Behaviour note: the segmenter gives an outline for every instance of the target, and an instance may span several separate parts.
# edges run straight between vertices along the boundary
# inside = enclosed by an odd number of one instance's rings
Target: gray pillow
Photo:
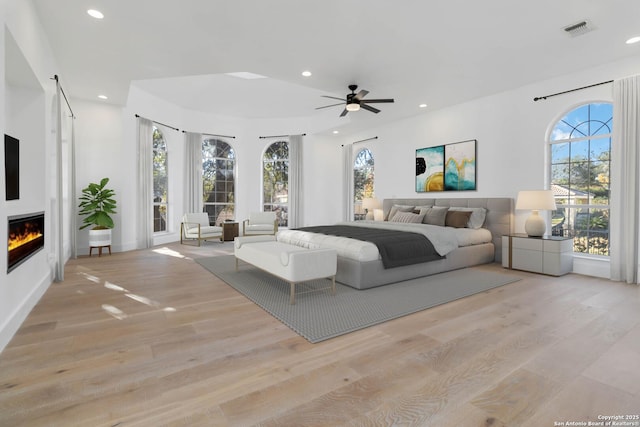
[[[399,205],[393,205],[391,209],[390,210],[389,215],[384,219],[388,221],[390,220],[395,216],[396,212],[400,211],[403,212],[409,212],[413,211],[414,207],[415,206]]]
[[[486,209],[481,207],[477,208],[455,207],[450,207],[449,210],[458,211],[471,212],[471,214],[466,228],[478,229],[482,227],[485,221],[486,215]]]
[[[448,227],[462,228],[466,228],[471,215],[471,211],[464,211],[448,210],[446,215],[445,224]]]
[[[425,215],[422,222],[426,224],[441,226],[445,226],[445,222],[446,216],[448,209],[447,207],[433,206],[435,207],[423,208],[420,209],[420,214]]]

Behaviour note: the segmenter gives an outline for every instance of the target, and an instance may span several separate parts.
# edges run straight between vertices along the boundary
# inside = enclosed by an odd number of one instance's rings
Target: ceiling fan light
[[[351,103],[346,105],[346,110],[350,112],[360,111],[360,104],[356,103]]]

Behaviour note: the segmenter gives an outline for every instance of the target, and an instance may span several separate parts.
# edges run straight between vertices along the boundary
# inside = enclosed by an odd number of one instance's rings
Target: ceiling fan
[[[354,84],[348,86],[352,93],[346,95],[346,99],[323,95],[323,97],[339,100],[343,102],[315,108],[318,109],[322,109],[345,104],[346,103],[345,108],[340,115],[341,118],[349,112],[357,111],[361,108],[377,114],[380,110],[367,104],[376,103],[393,103],[395,99],[376,99],[362,100],[369,92],[366,90],[361,90],[356,94],[355,92],[358,86]]]

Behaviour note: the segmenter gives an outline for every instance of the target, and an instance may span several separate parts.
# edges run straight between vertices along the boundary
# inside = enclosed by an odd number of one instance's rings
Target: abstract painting
[[[424,148],[416,150],[416,192],[459,191],[467,191],[476,190],[476,139],[438,146]]]

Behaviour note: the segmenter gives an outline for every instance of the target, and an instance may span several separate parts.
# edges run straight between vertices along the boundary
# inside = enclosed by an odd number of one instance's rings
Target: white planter
[[[112,230],[110,229],[91,229],[89,232],[89,247],[95,247],[110,246],[111,242]]]

